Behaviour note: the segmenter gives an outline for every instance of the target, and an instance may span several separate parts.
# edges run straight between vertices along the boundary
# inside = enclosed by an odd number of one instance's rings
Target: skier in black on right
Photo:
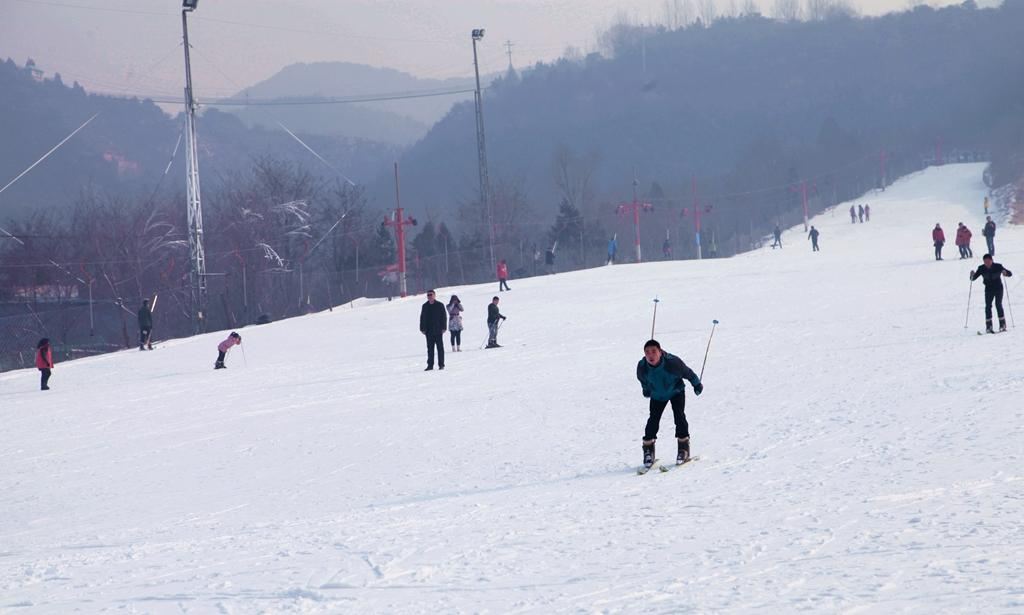
[[[993,258],[990,254],[984,254],[983,259],[983,264],[969,275],[972,282],[980,277],[983,279],[985,291],[985,301],[986,333],[994,333],[992,319],[992,305],[994,300],[999,321],[999,332],[1006,332],[1006,324],[1002,302],[1004,290],[1001,277],[1011,277],[1012,273],[1000,263],[994,263]]]
[[[688,424],[685,415],[685,381],[689,381],[698,397],[702,392],[703,387],[698,376],[678,357],[662,350],[660,343],[652,339],[644,344],[644,358],[639,361],[636,371],[637,377],[641,384],[643,396],[650,399],[649,409],[650,413],[646,426],[643,439],[643,466],[648,469],[655,463],[655,444],[661,418],[666,406],[671,402],[675,426],[675,435],[678,443],[677,464],[686,463],[690,458],[690,438]]]

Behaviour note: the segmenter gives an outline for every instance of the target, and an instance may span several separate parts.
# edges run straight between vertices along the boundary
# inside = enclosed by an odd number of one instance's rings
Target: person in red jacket
[[[242,344],[241,336],[236,332],[232,332],[227,339],[221,342],[218,346],[218,357],[215,364],[215,369],[222,369],[227,367],[224,362],[227,353],[233,346]]]
[[[507,283],[508,275],[508,266],[506,260],[502,258],[497,265],[497,276],[499,280],[499,293],[503,290],[510,290],[510,289]]]
[[[972,234],[970,230],[961,222],[958,227],[955,242],[959,249],[960,255],[960,259],[965,259],[973,257],[973,254],[970,248],[970,241]]]
[[[41,371],[41,390],[49,390],[48,383],[54,365],[52,355],[52,351],[50,346],[50,342],[48,338],[43,338],[37,344],[36,367]]]
[[[944,233],[939,223],[938,222],[932,232],[932,237],[935,250],[935,259],[938,261],[942,260],[941,252],[945,241]]]

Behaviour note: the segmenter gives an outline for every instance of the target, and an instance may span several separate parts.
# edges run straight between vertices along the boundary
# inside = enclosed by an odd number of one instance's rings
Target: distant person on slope
[[[970,230],[961,222],[958,227],[955,242],[959,249],[960,259],[965,259],[973,257],[973,254],[970,248],[970,241],[972,234]]]
[[[663,258],[667,260],[672,258],[672,245],[670,239],[666,237],[662,245]]]
[[[617,251],[617,236],[613,234],[613,237],[609,240],[607,252],[608,259],[606,264],[610,265],[614,264]]]
[[[937,223],[932,232],[933,243],[935,250],[935,259],[938,261],[942,260],[941,252],[945,241],[944,233],[939,223]]]
[[[993,258],[990,254],[984,254],[983,259],[983,264],[969,275],[972,282],[980,277],[983,279],[985,292],[986,333],[993,333],[992,312],[993,300],[996,305],[996,309],[999,320],[999,332],[1007,331],[1002,302],[1004,290],[1001,277],[1011,277],[1012,273],[1000,263],[994,263]]]
[[[509,275],[507,262],[505,259],[501,259],[498,264],[496,271],[499,282],[499,293],[503,290],[510,290],[507,282]]]
[[[864,211],[865,221],[868,222],[870,221],[870,206],[866,204],[864,207]]]
[[[463,329],[463,316],[462,318],[463,307],[457,295],[452,296],[447,306],[448,318],[448,327],[450,334],[452,349],[453,353],[461,351],[461,333]]]
[[[215,363],[215,369],[223,369],[227,367],[224,362],[227,353],[233,346],[242,344],[242,337],[236,332],[232,332],[225,340],[218,344],[218,357]]]
[[[546,274],[553,274],[555,271],[555,248],[553,247],[547,249],[545,253],[545,258]]]
[[[778,247],[781,249],[782,245],[781,240],[781,229],[777,223],[773,231],[774,238],[774,242],[771,247],[773,248]]]
[[[859,222],[863,223],[864,221],[865,210],[863,205],[858,205],[858,212]]]
[[[436,348],[439,369],[443,370],[445,366],[444,353],[443,334],[448,328],[448,313],[444,305],[436,300],[435,290],[427,290],[427,301],[422,305],[419,324],[420,332],[426,337],[427,351],[427,368],[423,371],[431,371],[434,367],[434,357]]]
[[[984,209],[984,214],[987,216],[989,213],[989,198],[986,196],[984,199],[983,207]]]
[[[812,225],[809,232],[809,238],[812,242],[812,251],[815,252],[820,251],[818,243],[818,238],[820,234],[818,230]]]
[[[656,459],[655,446],[661,418],[666,406],[671,402],[675,426],[675,434],[677,441],[677,463],[685,463],[690,457],[690,436],[685,413],[685,380],[690,382],[695,394],[699,396],[704,389],[697,375],[678,357],[662,350],[659,342],[652,339],[644,344],[644,357],[637,363],[636,374],[642,388],[643,397],[650,399],[649,408],[649,416],[643,438],[643,465],[649,469]]]
[[[983,229],[983,236],[986,238],[988,253],[994,256],[995,252],[994,243],[994,238],[996,230],[996,226],[989,215],[986,218],[986,223]]]
[[[144,299],[142,305],[139,310],[137,315],[140,334],[140,343],[139,350],[142,351],[148,349],[152,350],[151,337],[151,333],[153,325],[152,314],[150,307],[150,303],[149,299]]]
[[[499,303],[499,297],[495,296],[492,301],[488,306],[488,311],[487,322],[489,334],[488,341],[486,348],[496,348],[501,347],[497,342],[497,335],[500,322],[506,320],[506,317],[500,313],[498,305]]]
[[[48,382],[51,375],[51,371],[54,367],[50,342],[48,338],[43,338],[37,343],[36,366],[41,373],[41,390],[49,390]]]
[[[851,205],[849,211],[851,219],[851,223],[856,224],[857,222],[857,217],[856,210],[854,205]]]

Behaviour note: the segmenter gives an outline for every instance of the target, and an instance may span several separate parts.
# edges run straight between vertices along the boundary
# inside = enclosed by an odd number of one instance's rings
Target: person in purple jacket
[[[227,353],[234,345],[241,345],[242,341],[241,336],[236,332],[232,332],[228,337],[218,345],[218,357],[215,364],[215,369],[221,369],[226,368],[224,361]]]

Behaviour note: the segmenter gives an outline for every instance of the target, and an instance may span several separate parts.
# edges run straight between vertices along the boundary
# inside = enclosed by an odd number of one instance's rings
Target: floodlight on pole
[[[481,28],[472,30],[472,35],[476,87],[475,94],[476,126],[478,146],[478,160],[481,204],[486,212],[490,252],[490,262],[491,270],[495,267],[495,255],[494,251],[495,233],[491,204],[489,180],[487,164],[481,88],[480,83],[477,48],[477,42],[483,38],[485,30]]]
[[[187,15],[196,9],[199,0],[183,0],[182,19],[185,68],[186,166],[187,208],[187,218],[190,260],[189,278],[190,286],[190,299],[194,334],[204,331],[205,308],[207,301],[207,280],[203,242],[203,227],[198,164],[198,153],[195,117],[196,105],[193,93],[190,60],[190,48],[187,26]]]

